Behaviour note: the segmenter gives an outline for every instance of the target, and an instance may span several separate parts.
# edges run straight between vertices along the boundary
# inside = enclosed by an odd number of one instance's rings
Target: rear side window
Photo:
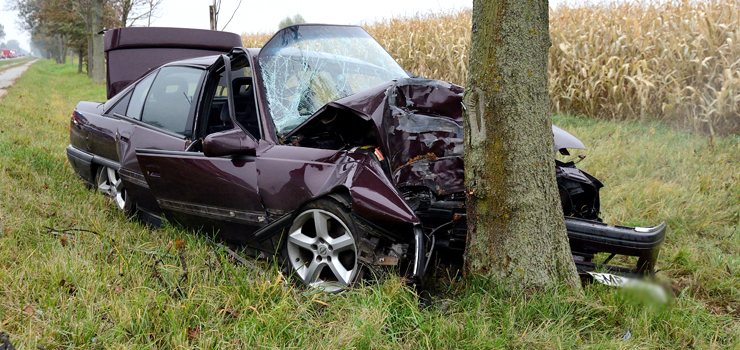
[[[126,114],[128,105],[132,95],[132,92],[129,92],[117,102],[115,106],[107,113],[112,114],[117,114],[125,116]]]
[[[188,116],[190,112],[193,98],[198,85],[205,71],[200,69],[185,67],[165,67],[160,70],[148,93],[141,117],[141,121],[148,124],[183,135],[189,135],[192,129],[192,125],[188,125]]]
[[[140,119],[142,108],[147,94],[155,77],[156,73],[152,74],[138,83],[133,92],[133,94],[130,100],[126,116],[135,119]]]

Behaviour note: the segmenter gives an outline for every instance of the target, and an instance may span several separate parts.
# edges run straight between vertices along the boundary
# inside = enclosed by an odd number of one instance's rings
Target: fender
[[[373,223],[384,231],[391,233],[394,240],[411,242],[413,238],[413,226],[421,221],[402,198],[378,162],[372,154],[283,146],[275,146],[267,149],[258,149],[258,186],[265,206],[275,219],[318,198],[337,192],[349,193],[352,212]]]

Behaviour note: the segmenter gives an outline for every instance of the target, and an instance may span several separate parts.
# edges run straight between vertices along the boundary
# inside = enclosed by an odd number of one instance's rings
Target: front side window
[[[185,67],[163,67],[157,75],[148,93],[141,117],[141,121],[147,124],[183,135],[189,135],[192,130],[192,125],[188,125],[188,117],[191,109],[192,101],[199,83],[205,71],[200,69]]]
[[[203,100],[203,111],[206,111],[205,118],[200,118],[201,137],[214,133],[220,132],[234,128],[234,120],[238,126],[256,139],[261,139],[260,124],[257,111],[253,83],[252,72],[245,57],[239,55],[233,62],[231,74],[231,81],[227,80],[227,76],[223,71],[223,65],[218,68],[209,79],[209,83],[204,91]],[[233,99],[234,109],[233,120],[229,108],[229,99]],[[229,85],[233,94],[229,97]]]

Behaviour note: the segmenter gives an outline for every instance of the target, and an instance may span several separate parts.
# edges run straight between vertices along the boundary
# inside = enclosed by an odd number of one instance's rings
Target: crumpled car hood
[[[334,109],[348,111],[366,121],[372,121],[380,149],[389,168],[390,174],[397,188],[412,187],[425,187],[433,190],[438,195],[450,194],[464,191],[463,142],[463,88],[459,86],[442,81],[418,78],[408,78],[388,82],[327,104],[299,126],[284,137],[287,138],[302,133],[305,127],[327,112]],[[571,134],[553,125],[553,133],[556,150],[567,148],[585,149],[583,143]]]

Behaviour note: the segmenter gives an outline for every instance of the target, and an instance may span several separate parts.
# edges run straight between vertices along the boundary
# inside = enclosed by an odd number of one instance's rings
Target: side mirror
[[[232,155],[253,155],[256,153],[257,143],[254,139],[240,128],[236,127],[233,129],[208,135],[203,141],[203,152],[206,157],[216,157]]]

